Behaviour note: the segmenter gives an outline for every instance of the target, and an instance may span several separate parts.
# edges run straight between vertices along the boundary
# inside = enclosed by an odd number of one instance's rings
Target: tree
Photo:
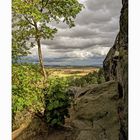
[[[62,21],[66,23],[70,28],[74,26],[74,18],[75,20],[77,14],[82,10],[83,5],[78,2],[78,0],[13,0],[12,4],[13,22],[13,32],[12,30],[13,36],[12,38],[13,42],[12,46],[13,52],[13,56],[19,56],[19,54],[27,55],[28,53],[29,48],[34,46],[35,45],[39,46],[38,47],[38,55],[42,73],[45,79],[47,75],[44,68],[41,47],[41,40],[44,39],[53,39],[54,35],[57,31],[57,29],[50,26],[50,23],[54,21],[58,23]]]

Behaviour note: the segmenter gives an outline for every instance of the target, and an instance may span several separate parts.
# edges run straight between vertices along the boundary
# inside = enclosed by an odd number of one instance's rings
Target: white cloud
[[[87,59],[94,56],[93,55],[92,53],[85,50],[75,50],[75,51],[67,53],[67,56],[72,57],[73,57],[83,60],[83,59]]]
[[[96,47],[92,50],[92,54],[93,53],[100,56],[100,55],[103,56],[107,55],[107,54],[110,49],[109,47]]]

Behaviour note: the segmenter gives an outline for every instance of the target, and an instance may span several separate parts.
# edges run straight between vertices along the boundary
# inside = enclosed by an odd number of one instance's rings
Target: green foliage
[[[98,79],[97,80],[98,84],[105,82],[104,72],[103,68],[100,68],[99,72],[98,70]]]
[[[17,58],[22,55],[27,55],[29,50],[28,48],[32,47],[36,44],[38,39],[40,40],[43,39],[53,39],[54,35],[57,31],[57,29],[52,27],[51,27],[49,23],[55,22],[57,23],[61,22],[65,22],[70,28],[74,26],[74,20],[83,7],[84,6],[77,1],[79,0],[13,0],[12,3],[13,24],[12,27],[12,39],[13,43],[12,45],[13,59]]]
[[[38,66],[36,65],[26,64],[22,65],[18,64],[13,64],[12,69],[12,110],[13,120],[15,114],[24,110],[26,110],[30,109],[34,111],[39,111],[45,108],[44,116],[45,116],[46,123],[51,127],[55,127],[63,125],[65,122],[65,118],[69,116],[68,109],[70,106],[72,100],[67,90],[71,86],[84,86],[88,84],[96,84],[104,82],[103,70],[99,70],[98,72],[90,73],[87,75],[80,78],[72,79],[70,77],[64,78],[52,77],[47,81],[48,86],[44,88],[43,79],[39,71],[40,71]]]
[[[48,125],[48,126],[55,127],[62,125],[65,123],[65,117],[67,117],[69,116],[68,112],[68,108],[70,105],[70,98],[68,92],[67,94],[68,82],[66,78],[59,78],[55,77],[49,81],[49,85],[45,90],[44,88],[45,96],[45,107],[46,105],[45,111],[45,115],[46,121]]]
[[[29,51],[31,46],[29,47],[26,41],[21,38],[21,32],[15,31],[16,32],[12,32],[12,60],[14,64],[16,62],[21,58],[19,57],[26,56],[31,52]]]
[[[12,66],[12,107],[13,119],[15,114],[24,110],[25,109],[33,109],[34,111],[38,110],[43,106],[43,102],[42,101],[43,97],[41,83],[41,75],[38,71],[38,66],[32,65],[19,65],[16,64]]]
[[[70,84],[72,86],[76,86],[81,87],[85,86],[89,84],[99,84],[105,82],[104,73],[103,74],[103,69],[101,69],[97,72],[95,71],[84,76],[79,78],[74,78],[72,77],[68,80],[71,81]]]

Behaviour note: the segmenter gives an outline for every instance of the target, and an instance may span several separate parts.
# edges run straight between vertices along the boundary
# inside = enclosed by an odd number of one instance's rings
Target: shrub
[[[68,108],[70,105],[70,98],[67,92],[68,83],[66,78],[57,78],[57,77],[50,80],[49,81],[49,85],[45,90],[44,88],[45,96],[45,112],[44,112],[46,123],[47,121],[48,126],[53,127],[55,127],[63,125],[65,122],[65,117],[67,117],[69,116],[68,112]]]
[[[81,87],[85,86],[89,84],[99,84],[105,82],[104,73],[102,67],[97,73],[96,71],[86,74],[88,75],[82,76],[84,77],[73,78],[69,79],[71,80],[70,85],[72,86],[76,86]]]
[[[32,65],[25,65],[13,64],[12,69],[12,112],[13,118],[14,120],[14,115],[19,112],[23,111],[25,109],[30,108],[34,110],[39,110],[43,105],[42,99],[43,97],[41,83],[41,79],[42,77],[40,73],[39,72],[38,66]]]

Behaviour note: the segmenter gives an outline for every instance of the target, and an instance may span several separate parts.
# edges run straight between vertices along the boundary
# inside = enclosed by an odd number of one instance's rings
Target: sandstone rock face
[[[120,30],[116,38],[115,42],[113,46],[110,50],[105,59],[103,64],[105,73],[105,77],[107,81],[111,80],[115,80],[119,82],[118,87],[119,92],[118,93],[121,100],[119,104],[118,105],[118,115],[121,116],[120,119],[120,140],[126,140],[128,139],[127,134],[128,128],[127,123],[128,125],[128,114],[127,116],[128,112],[128,0],[123,0],[122,2],[123,6],[121,11],[120,22]]]
[[[117,110],[118,96],[117,98],[118,92],[118,86],[117,82],[113,81],[110,81],[105,83],[91,87],[84,89],[86,88],[81,89],[78,94],[79,96],[75,101],[73,114],[75,114],[72,122],[71,124],[74,129],[75,129],[74,140],[119,140],[119,121],[117,115]]]

